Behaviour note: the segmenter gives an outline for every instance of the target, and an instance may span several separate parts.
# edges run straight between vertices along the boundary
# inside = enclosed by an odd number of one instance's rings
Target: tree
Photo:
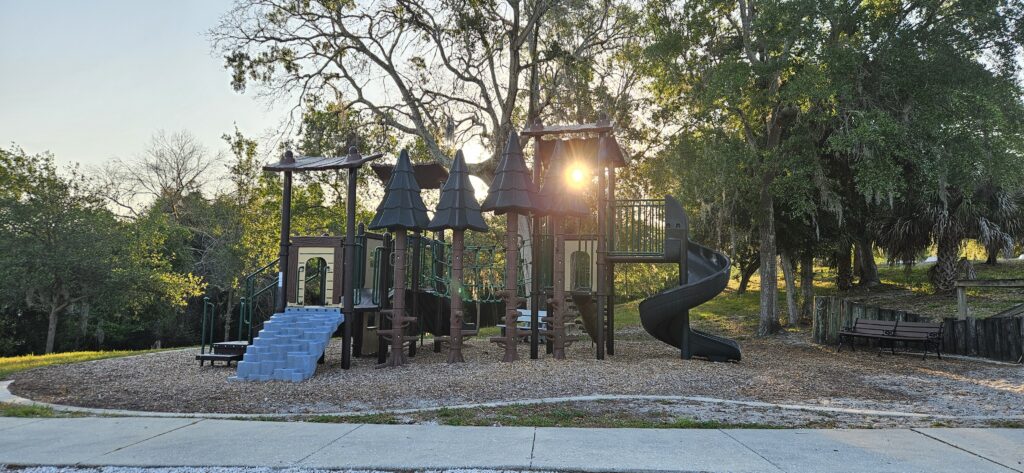
[[[27,155],[18,148],[0,151],[0,176],[15,186],[0,195],[0,266],[24,270],[4,272],[2,286],[8,297],[23,299],[26,308],[41,310],[47,315],[45,353],[54,352],[60,317],[74,304],[93,304],[112,299],[118,303],[139,302],[141,298],[127,296],[141,293],[158,294],[159,299],[173,303],[193,291],[196,282],[187,276],[167,272],[163,264],[150,258],[149,247],[132,237],[133,233],[108,210],[95,190],[88,187],[84,178],[75,171],[64,177],[58,172],[49,155]]]
[[[759,239],[761,299],[759,335],[773,333],[778,328],[777,303],[776,195],[785,184],[779,180],[793,175],[793,169],[800,167],[803,154],[797,146],[787,145],[788,139],[803,143],[803,136],[792,137],[790,130],[801,114],[800,102],[814,99],[816,68],[804,66],[805,57],[812,53],[817,36],[813,28],[818,14],[812,1],[761,4],[745,0],[676,3],[664,2],[655,3],[650,22],[655,41],[647,50],[647,69],[663,107],[688,121],[686,132],[708,140],[737,164],[728,174],[742,191],[756,196],[755,217]]]
[[[523,120],[524,101],[533,106],[529,114],[535,117],[556,95],[539,98],[541,67],[554,83],[569,75],[576,60],[596,54],[624,36],[616,13],[623,7],[610,1],[578,2],[527,1],[473,2],[462,0],[353,2],[270,0],[239,0],[211,33],[215,48],[225,56],[226,67],[232,71],[232,84],[238,91],[255,82],[277,97],[289,96],[342,98],[357,113],[367,112],[376,122],[400,132],[419,137],[434,160],[449,165],[450,151],[440,138],[449,134],[459,143],[476,136],[482,139],[495,157],[499,155],[509,132]],[[477,173],[489,178],[498,159],[491,159]]]
[[[212,171],[220,159],[219,155],[213,155],[187,131],[168,133],[162,130],[153,134],[147,147],[141,156],[132,162],[114,160],[97,174],[103,178],[106,188],[105,194],[112,204],[132,215],[138,215],[139,210],[147,207],[158,200],[175,219],[184,218],[181,214],[185,199],[193,194],[201,194],[205,186],[213,180]]]

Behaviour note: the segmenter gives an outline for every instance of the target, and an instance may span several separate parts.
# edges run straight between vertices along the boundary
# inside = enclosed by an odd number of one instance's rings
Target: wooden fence
[[[1024,355],[1024,315],[1011,317],[992,317],[981,319],[970,317],[960,319],[951,317],[944,319],[943,336],[943,352],[957,354],[982,357],[1009,362],[1021,362]],[[838,333],[841,328],[852,325],[855,319],[860,318],[875,320],[893,320],[914,322],[921,321],[934,321],[932,318],[909,312],[866,305],[833,296],[815,298],[812,334],[813,340],[818,343],[833,345],[838,344]]]

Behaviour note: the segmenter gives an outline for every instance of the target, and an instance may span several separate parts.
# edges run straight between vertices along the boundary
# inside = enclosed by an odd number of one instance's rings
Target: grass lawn
[[[432,423],[455,426],[485,426],[562,427],[639,428],[667,428],[712,429],[735,428],[759,429],[778,428],[771,425],[755,423],[729,423],[675,416],[666,413],[632,412],[620,410],[610,411],[582,407],[566,403],[511,406],[493,408],[474,408],[444,409],[402,415],[384,414],[375,414],[352,416],[320,416],[300,418],[305,421],[329,423],[416,424]]]
[[[86,351],[57,353],[45,355],[29,355],[10,357],[0,357],[0,380],[4,379],[13,374],[18,372],[45,366],[89,361],[110,358],[129,356],[152,352],[160,350],[141,350],[137,351],[125,350],[118,350],[114,351]]]
[[[916,264],[908,270],[901,266],[879,266],[879,274],[883,287],[869,289],[859,288],[842,295],[854,300],[886,308],[900,309],[936,318],[957,317],[957,303],[955,294],[943,295],[934,294],[928,279],[928,271],[934,264]],[[966,293],[971,316],[981,318],[990,316],[1024,302],[1024,289],[1014,288],[969,288]],[[973,262],[978,279],[1024,279],[1024,260],[1000,260],[998,265],[987,265],[980,261]]]
[[[58,413],[48,407],[42,406],[14,404],[15,403],[0,403],[0,417],[57,417]]]

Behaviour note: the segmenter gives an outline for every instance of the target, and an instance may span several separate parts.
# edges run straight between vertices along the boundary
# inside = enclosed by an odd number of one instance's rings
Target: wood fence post
[[[837,297],[832,297],[830,304],[828,331],[826,338],[828,344],[837,344],[837,339],[838,325],[841,314],[841,299]]]
[[[949,317],[943,320],[943,331],[942,350],[955,353],[956,347],[956,335],[955,328],[957,318]]]
[[[824,296],[816,296],[814,299],[814,312],[812,320],[812,331],[814,343],[823,343],[823,338],[822,334],[824,330],[825,320],[825,315],[828,310],[828,304],[829,298]]]
[[[966,349],[966,355],[978,355],[978,342],[977,319],[968,316],[965,320],[966,324],[966,340],[967,344]]]
[[[966,296],[966,288],[959,285],[956,289],[957,294],[958,308],[958,316],[960,319],[964,319],[968,317],[969,313]]]

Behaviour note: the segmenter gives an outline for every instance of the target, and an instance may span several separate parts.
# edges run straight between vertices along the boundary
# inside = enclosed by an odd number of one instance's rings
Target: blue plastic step
[[[345,320],[340,308],[334,307],[289,307],[282,313],[277,313],[264,323],[263,328],[247,349],[242,360],[237,363],[236,375],[230,380],[251,381],[265,381],[276,380],[294,382],[299,382],[311,378],[316,369],[317,362],[330,342],[330,337]]]

